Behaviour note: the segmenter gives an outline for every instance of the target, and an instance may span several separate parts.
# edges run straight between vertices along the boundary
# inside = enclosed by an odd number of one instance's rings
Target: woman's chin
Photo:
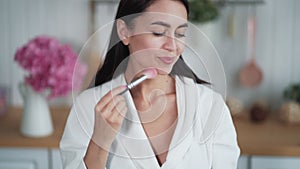
[[[160,75],[166,75],[170,74],[172,69],[163,69],[157,68],[157,73]]]

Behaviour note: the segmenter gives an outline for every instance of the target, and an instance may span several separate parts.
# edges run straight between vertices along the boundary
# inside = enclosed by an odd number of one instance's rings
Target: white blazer
[[[125,97],[129,108],[120,130],[115,139],[111,147],[106,166],[107,169],[205,169],[236,169],[237,163],[240,152],[237,142],[237,137],[230,113],[221,96],[204,85],[194,83],[194,81],[188,78],[175,76],[178,114],[177,124],[169,147],[169,151],[165,163],[160,167],[157,160],[141,124],[133,101],[130,92],[125,93]],[[63,136],[60,143],[60,147],[64,168],[69,169],[85,169],[86,167],[83,160],[94,128],[94,107],[101,97],[114,87],[126,84],[124,75],[121,75],[111,81],[97,87],[82,92],[76,99],[69,115]]]

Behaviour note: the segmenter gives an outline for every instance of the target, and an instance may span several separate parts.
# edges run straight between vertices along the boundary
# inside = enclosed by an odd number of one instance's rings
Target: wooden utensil
[[[239,74],[239,79],[241,84],[246,87],[255,87],[259,85],[262,81],[263,77],[263,75],[262,71],[257,64],[254,57],[255,53],[255,36],[256,32],[255,31],[256,25],[256,21],[255,16],[251,16],[248,21],[248,32],[250,55],[250,59],[242,68]]]

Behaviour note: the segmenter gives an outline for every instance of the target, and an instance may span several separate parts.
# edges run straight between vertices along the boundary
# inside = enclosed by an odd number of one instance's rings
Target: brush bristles
[[[147,79],[152,79],[156,77],[157,73],[156,69],[154,68],[148,68],[150,69],[146,69],[143,73],[145,75],[143,75],[129,84],[127,85],[128,89],[131,89],[136,86],[142,82]]]
[[[148,79],[152,79],[156,77],[157,76],[157,72],[155,68],[150,68],[146,69],[143,73],[146,77],[147,76]]]

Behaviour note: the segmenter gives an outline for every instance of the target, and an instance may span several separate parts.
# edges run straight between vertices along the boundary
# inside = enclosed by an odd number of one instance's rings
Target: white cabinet
[[[271,156],[242,156],[244,155],[240,156],[237,169],[300,169],[300,157],[283,157],[277,156],[279,157]]]
[[[59,149],[33,148],[0,148],[0,169],[63,169]],[[237,169],[300,169],[300,157],[285,157],[263,156],[246,156],[242,155],[239,159]]]
[[[46,149],[38,149],[8,148],[1,148],[0,151],[0,169],[49,169],[48,154],[48,150]]]
[[[51,161],[51,168],[54,169],[63,169],[61,158],[61,157],[59,149],[52,149],[51,151],[50,149]]]
[[[252,156],[251,159],[251,169],[299,169],[300,167],[300,157],[279,157],[261,156]]]
[[[38,149],[34,148],[0,148],[0,169],[63,169],[62,164],[60,157],[59,149],[50,149],[42,148]]]
[[[249,157],[247,156],[243,156],[243,155],[239,157],[237,169],[249,169]]]
[[[0,168],[3,169],[37,169],[37,166],[32,162],[26,161],[22,162],[24,161],[0,161]]]

